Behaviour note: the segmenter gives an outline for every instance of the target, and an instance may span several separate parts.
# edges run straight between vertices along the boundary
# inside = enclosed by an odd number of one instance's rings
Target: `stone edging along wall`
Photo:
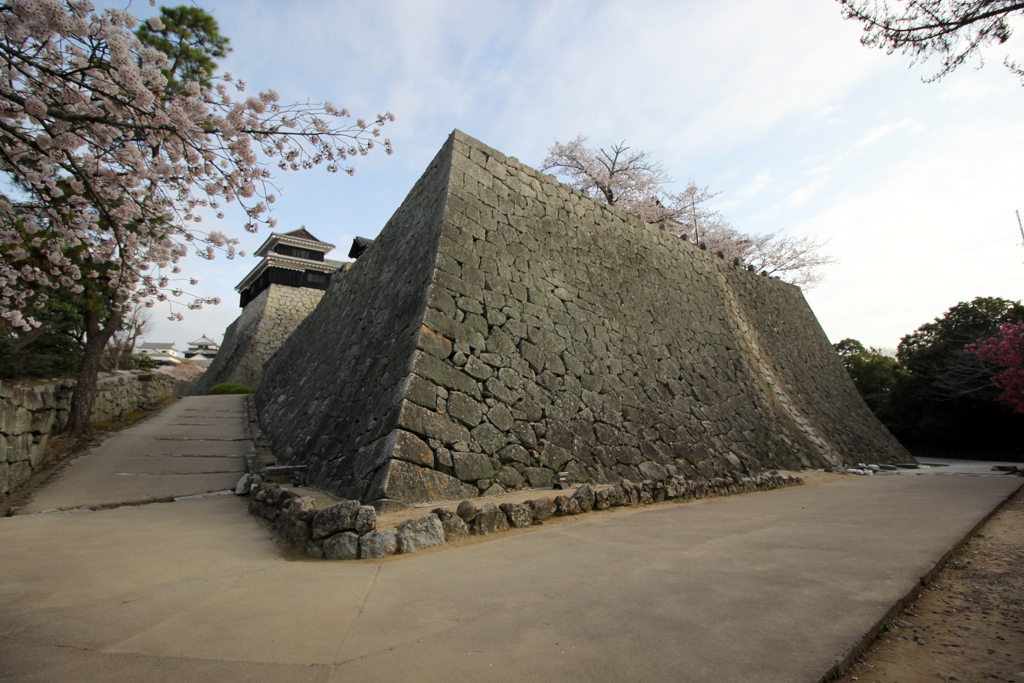
[[[0,381],[0,501],[13,492],[49,462],[54,453],[47,447],[50,437],[63,431],[67,423],[72,393],[76,384],[74,380],[58,380],[30,385]],[[138,374],[128,371],[100,375],[91,421],[95,423],[118,419],[125,413],[154,406],[160,401],[173,395],[175,379],[158,373]]]
[[[352,500],[342,501],[327,508],[317,509],[312,498],[302,497],[275,483],[263,482],[259,474],[245,474],[234,492],[250,497],[249,512],[271,521],[283,540],[310,557],[333,559],[369,559],[409,553],[463,539],[471,535],[488,535],[517,528],[539,525],[551,517],[582,514],[622,506],[647,505],[667,500],[689,500],[776,489],[802,484],[802,477],[775,474],[727,477],[708,480],[687,480],[676,477],[639,483],[627,481],[596,491],[590,484],[583,484],[570,496],[545,497],[520,503],[495,504],[489,501],[479,508],[471,501],[463,500],[455,512],[440,507],[423,516],[405,521],[393,528],[377,529],[376,508]]]

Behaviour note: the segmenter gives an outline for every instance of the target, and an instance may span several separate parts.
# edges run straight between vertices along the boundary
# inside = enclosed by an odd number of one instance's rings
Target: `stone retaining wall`
[[[235,493],[250,496],[249,512],[272,522],[282,540],[310,557],[347,560],[379,558],[394,554],[405,554],[463,539],[471,535],[489,535],[517,528],[540,525],[552,517],[581,514],[623,506],[647,505],[668,500],[691,500],[782,488],[802,484],[803,478],[777,474],[765,474],[752,477],[727,477],[708,480],[687,480],[676,477],[635,483],[627,480],[617,485],[596,490],[586,483],[569,495],[543,496],[520,503],[485,503],[480,507],[467,500],[460,502],[456,513],[440,507],[421,517],[407,520],[393,528],[377,529],[376,509],[350,499],[319,510],[313,501],[275,483],[263,482],[259,475],[247,474],[240,481]]]
[[[48,462],[53,455],[47,445],[51,435],[59,434],[66,427],[75,380],[59,380],[44,383],[20,384],[0,380],[0,500],[12,493]],[[137,410],[154,408],[163,399],[172,396],[175,380],[167,375],[119,372],[100,375],[96,400],[91,417],[93,423],[119,419],[124,414]]]
[[[261,429],[281,463],[309,465],[310,482],[343,498],[360,499],[385,510],[396,505],[452,501],[516,489],[550,487],[558,471],[568,472],[569,481],[607,484],[678,476],[709,479],[731,474],[757,475],[763,469],[838,466],[845,463],[906,461],[909,456],[864,404],[798,288],[746,270],[594,200],[456,131],[375,241],[348,272],[334,280],[322,301],[266,366],[257,401]]]
[[[227,328],[222,345],[206,372],[195,381],[190,391],[192,395],[204,395],[216,384],[232,382],[254,387],[260,384],[264,365],[309,313],[314,310],[324,294],[323,290],[272,284],[244,307],[238,318]]]

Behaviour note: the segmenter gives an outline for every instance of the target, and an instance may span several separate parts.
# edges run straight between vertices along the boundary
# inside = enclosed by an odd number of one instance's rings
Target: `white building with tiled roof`
[[[145,355],[155,360],[162,365],[172,366],[181,363],[185,356],[182,352],[178,350],[175,343],[145,342],[138,346],[137,352]]]

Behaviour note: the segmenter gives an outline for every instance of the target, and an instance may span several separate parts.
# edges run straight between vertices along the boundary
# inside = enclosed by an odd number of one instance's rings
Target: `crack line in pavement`
[[[142,454],[134,456],[136,457],[152,457],[156,458],[165,457],[193,457],[216,458],[244,458],[246,454],[190,454],[167,453],[163,454]]]
[[[217,496],[234,495],[234,491],[231,488],[203,493],[179,496],[169,496],[131,501],[122,501],[102,504],[84,505],[62,508],[51,508],[36,512],[20,512],[14,515],[20,517],[25,516],[57,514],[68,514],[84,512],[92,512],[115,509],[121,507],[137,507],[155,504],[159,504]]]
[[[230,438],[201,438],[179,437],[154,437],[155,440],[189,441],[226,441],[231,442],[248,441],[250,437]]]
[[[113,476],[141,476],[145,477],[152,476],[159,476],[178,475],[182,476],[195,475],[222,474],[232,474],[241,472],[244,473],[244,470],[216,470],[212,471],[180,472],[169,471],[145,473],[115,472]]]
[[[357,613],[347,626],[339,644],[339,647],[333,659],[334,661],[338,660],[348,634],[354,624],[360,617],[364,609],[370,594],[374,586],[383,564],[379,564],[369,584],[361,602]]]
[[[450,624],[445,628],[430,632],[425,634],[421,633],[382,649],[369,652],[339,662],[333,667],[336,669],[344,665],[364,659],[377,656],[385,653],[394,651],[403,646],[413,643],[421,642],[427,638],[437,636],[448,632],[454,629],[472,622],[481,620],[485,617],[482,616],[466,622],[452,619],[445,619]]]

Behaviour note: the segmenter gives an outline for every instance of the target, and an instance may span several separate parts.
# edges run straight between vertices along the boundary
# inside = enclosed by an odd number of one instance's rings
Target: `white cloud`
[[[1020,180],[1024,175],[1024,161],[1015,155],[999,153],[1002,148],[1017,149],[1024,143],[1024,124],[1009,123],[995,130],[980,126],[959,127],[956,137],[943,136],[943,143],[931,145],[919,156],[880,170],[876,182],[801,223],[798,230],[832,237],[830,250],[842,259],[822,286],[807,295],[832,341],[851,336],[876,346],[892,346],[903,336],[957,303],[979,296],[999,296],[1015,299],[1024,298],[1024,255],[1013,211],[1020,202]]]
[[[772,174],[768,171],[763,171],[747,184],[737,191],[737,195],[744,199],[749,199],[758,195],[768,187],[772,181]]]
[[[282,193],[276,209],[283,230],[303,224],[344,251],[353,235],[375,236],[452,130],[457,127],[528,163],[538,164],[553,139],[585,134],[597,145],[622,140],[653,153],[680,182],[689,177],[720,191],[735,225],[745,231],[780,230],[833,238],[828,249],[843,261],[809,297],[829,332],[884,346],[963,298],[986,294],[1020,297],[1020,249],[1001,235],[1002,220],[1022,204],[1019,192],[1024,170],[1011,153],[1023,140],[1015,115],[1024,105],[1024,89],[995,61],[981,71],[964,69],[940,83],[924,86],[902,58],[860,46],[858,25],[842,20],[837,6],[815,0],[789,0],[772,4],[741,0],[726,4],[637,0],[629,3],[562,0],[551,2],[481,3],[468,0],[409,0],[363,5],[294,0],[288,3],[238,0],[216,14],[235,49],[226,65],[258,87],[273,86],[287,99],[328,99],[360,116],[391,108],[398,120],[385,131],[395,141],[396,155],[360,158],[354,179],[311,173],[281,175]],[[223,297],[226,304],[157,330],[181,343],[226,326],[235,316],[233,287],[256,261],[192,263],[205,293]],[[225,233],[239,234],[237,217],[224,222]]]
[[[870,129],[860,138],[854,143],[858,147],[863,147],[875,144],[891,133],[906,128],[911,127],[913,123],[912,119],[906,118],[896,123],[889,123],[874,127]]]
[[[825,178],[819,178],[799,188],[788,196],[787,203],[790,207],[797,207],[805,204],[816,195],[825,185],[827,181]]]

